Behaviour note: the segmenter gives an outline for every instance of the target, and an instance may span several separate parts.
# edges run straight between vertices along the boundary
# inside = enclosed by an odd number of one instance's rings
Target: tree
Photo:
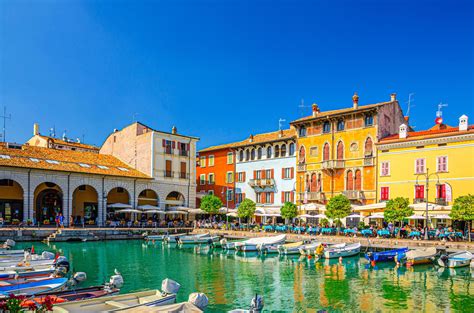
[[[281,216],[286,219],[293,219],[297,216],[298,212],[298,208],[294,203],[290,202],[285,202],[283,206],[281,208]]]
[[[398,197],[394,199],[390,199],[387,203],[384,212],[384,218],[386,222],[398,222],[401,224],[404,219],[414,214],[413,208],[409,207],[409,198]],[[399,231],[397,235],[401,234]]]
[[[215,214],[219,213],[219,210],[223,205],[222,201],[217,196],[213,195],[205,195],[201,200],[200,208],[206,212],[210,214]]]
[[[246,198],[240,204],[238,208],[238,212],[237,213],[240,218],[245,218],[247,219],[252,217],[253,216],[256,209],[256,205],[255,202],[250,199]]]
[[[453,205],[449,216],[454,220],[464,221],[468,223],[468,237],[471,242],[471,234],[472,222],[474,219],[474,195],[470,194],[456,198]]]
[[[326,207],[326,216],[331,219],[341,219],[345,217],[350,214],[351,210],[351,204],[347,197],[343,195],[338,195],[330,199]]]

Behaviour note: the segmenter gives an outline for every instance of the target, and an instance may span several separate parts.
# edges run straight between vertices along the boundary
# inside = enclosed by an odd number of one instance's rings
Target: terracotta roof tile
[[[467,131],[459,131],[459,127],[452,127],[448,126],[445,128],[441,128],[441,129],[437,126],[433,127],[428,130],[418,131],[412,131],[407,133],[407,138],[399,138],[399,134],[395,134],[384,138],[379,141],[379,144],[408,141],[442,137],[452,136],[470,133],[474,133],[474,125],[469,125]]]
[[[73,151],[53,149],[33,146],[23,145],[21,149],[9,148],[3,143],[0,146],[0,166],[16,167],[37,169],[72,172],[113,176],[131,177],[138,178],[151,178],[141,172],[130,167],[113,156],[91,152]]]
[[[100,149],[99,147],[92,145],[81,143],[75,142],[71,142],[56,138],[48,136],[41,135],[37,135],[47,140],[50,139],[52,139],[55,144],[59,144],[76,147],[92,150],[99,151]]]
[[[250,143],[250,137],[242,141],[213,146],[200,150],[199,152],[215,151],[216,150],[235,148],[244,146],[264,143],[287,139],[296,138],[296,131],[293,129],[287,129],[285,130],[272,132],[253,135],[253,139]]]

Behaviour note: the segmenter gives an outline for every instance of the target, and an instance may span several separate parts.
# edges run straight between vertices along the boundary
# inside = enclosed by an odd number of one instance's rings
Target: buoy
[[[371,262],[371,266],[374,267],[376,266],[376,263],[373,259]]]
[[[342,263],[343,259],[342,257],[343,256],[339,257],[339,262]]]

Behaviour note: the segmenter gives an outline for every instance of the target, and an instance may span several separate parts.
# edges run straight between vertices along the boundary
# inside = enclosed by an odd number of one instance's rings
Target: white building
[[[257,203],[257,208],[268,213],[277,213],[285,202],[295,202],[295,177],[296,157],[295,153],[296,147],[296,135],[294,129],[287,129],[274,132],[256,135],[251,135],[248,139],[246,144],[241,144],[235,148],[236,154],[236,179],[235,183],[236,197],[236,202],[239,203],[245,198],[249,198]]]

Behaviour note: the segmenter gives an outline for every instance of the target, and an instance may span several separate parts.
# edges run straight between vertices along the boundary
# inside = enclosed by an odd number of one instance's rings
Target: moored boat
[[[42,279],[37,281],[27,281],[16,284],[13,283],[3,282],[0,283],[0,295],[6,296],[10,294],[21,295],[31,295],[43,292],[48,292],[56,290],[62,290],[65,286],[68,281],[68,278],[50,278],[46,279]]]
[[[262,237],[252,238],[235,244],[235,247],[237,251],[245,252],[256,251],[260,248],[260,249],[264,249],[267,246],[280,244],[284,243],[286,239],[286,235],[282,234],[284,235],[280,235],[271,237]]]
[[[467,251],[461,251],[447,255],[443,255],[438,258],[438,264],[443,267],[454,268],[469,266],[473,258],[473,254],[471,252]]]
[[[304,246],[304,242],[303,241],[299,241],[297,242],[280,245],[277,248],[279,253],[283,255],[289,255],[298,254],[300,253],[299,249]]]
[[[212,236],[209,234],[201,234],[197,235],[183,236],[177,238],[177,242],[180,244],[210,244],[216,242],[218,242],[220,238],[219,236]]]
[[[407,261],[406,262],[407,266],[411,266],[414,265],[431,263],[433,262],[437,253],[437,251],[435,247],[430,247],[426,248],[421,248],[407,251],[403,260]],[[397,257],[395,257],[395,261],[399,261],[402,260]]]
[[[301,255],[305,256],[309,256],[314,255],[316,250],[322,243],[316,241],[302,246],[298,248],[299,251]]]
[[[396,258],[395,257],[399,258],[399,259],[404,257],[406,252],[410,249],[405,247],[403,248],[395,249],[386,251],[376,252],[368,252],[365,254],[365,258],[370,261],[373,262],[383,262],[392,261]]]
[[[360,253],[361,244],[359,243],[354,243],[352,244],[348,244],[344,246],[341,247],[331,246],[326,249],[324,249],[323,254],[325,258],[331,258],[348,257],[352,256],[357,255]]]

